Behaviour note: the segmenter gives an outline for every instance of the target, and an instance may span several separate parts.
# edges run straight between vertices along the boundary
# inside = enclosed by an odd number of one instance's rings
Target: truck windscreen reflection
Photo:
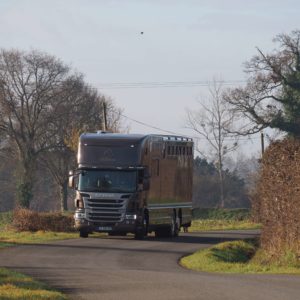
[[[81,191],[92,192],[109,192],[111,193],[116,192],[125,193],[132,192],[136,191],[137,185],[137,171],[118,171],[96,170],[85,170],[80,174],[79,179],[78,189]]]

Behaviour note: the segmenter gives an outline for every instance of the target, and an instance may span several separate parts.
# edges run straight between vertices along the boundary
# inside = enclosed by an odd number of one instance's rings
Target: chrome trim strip
[[[160,209],[177,208],[192,208],[192,203],[176,203],[172,204],[152,204],[148,205],[148,207],[150,210],[153,209]]]

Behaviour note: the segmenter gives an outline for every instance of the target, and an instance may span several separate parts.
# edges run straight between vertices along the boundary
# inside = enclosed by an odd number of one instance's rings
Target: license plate
[[[98,227],[98,230],[101,231],[111,231],[112,229],[112,227],[106,226],[102,226]]]

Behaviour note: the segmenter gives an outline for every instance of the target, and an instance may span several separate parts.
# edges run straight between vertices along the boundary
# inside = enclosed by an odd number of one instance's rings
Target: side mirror
[[[69,171],[69,175],[68,184],[69,188],[74,188],[75,186],[74,173],[73,171]]]

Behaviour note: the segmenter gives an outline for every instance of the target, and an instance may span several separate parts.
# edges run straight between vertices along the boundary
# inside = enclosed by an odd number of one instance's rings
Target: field
[[[256,229],[260,229],[260,224],[254,223],[251,219],[250,213],[248,209],[215,209],[212,208],[208,209],[193,209],[193,218],[192,225],[189,229],[189,232],[205,231],[218,230],[237,230]]]

